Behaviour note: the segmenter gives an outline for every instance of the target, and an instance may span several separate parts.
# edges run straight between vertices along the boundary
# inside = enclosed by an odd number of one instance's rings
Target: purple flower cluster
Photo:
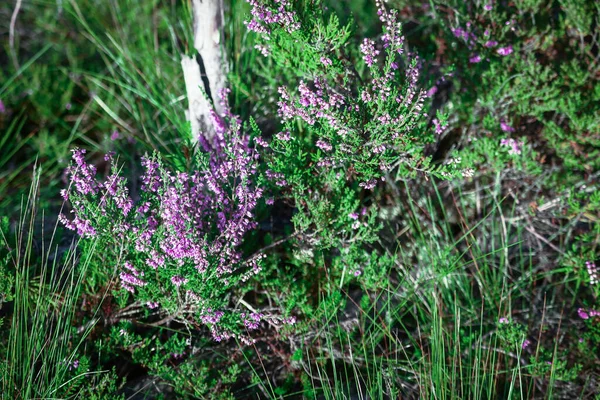
[[[217,275],[230,274],[241,260],[241,254],[235,249],[240,245],[245,233],[256,227],[253,211],[264,190],[252,184],[256,173],[258,154],[248,146],[248,138],[240,134],[241,125],[226,106],[225,115],[228,122],[213,114],[216,135],[211,142],[202,136],[200,141],[205,151],[209,152],[210,159],[206,169],[202,171],[171,173],[160,167],[156,160],[144,159],[143,164],[146,170],[142,178],[142,190],[152,197],[152,209],[144,202],[139,209],[147,222],[145,226],[134,230],[138,235],[138,249],[147,255],[146,263],[155,269],[169,262],[179,265],[192,264],[201,275],[210,267],[214,267]],[[187,281],[181,276],[173,276],[172,283],[178,287]],[[153,239],[159,230],[159,238]]]
[[[324,151],[331,151],[332,149],[333,148],[331,144],[324,140],[320,139],[319,139],[316,144],[316,146]]]
[[[273,172],[272,170],[266,170],[265,173],[266,177],[271,181],[274,181],[277,186],[282,187],[287,186],[288,182],[285,180],[285,176],[281,173],[277,172]]]
[[[71,213],[75,214],[73,220],[69,220],[65,215],[59,214],[59,221],[66,227],[77,232],[80,236],[89,237],[97,235],[97,227],[93,226],[90,217],[93,211],[86,207],[84,198],[90,197],[94,199],[100,213],[105,216],[112,205],[121,210],[122,215],[126,217],[133,206],[133,202],[129,196],[125,179],[118,176],[115,168],[113,168],[113,174],[109,176],[105,182],[97,182],[96,177],[96,168],[92,165],[86,163],[84,156],[86,152],[84,149],[73,149],[73,163],[65,170],[70,182],[69,190],[61,189],[61,196],[66,200],[71,200],[72,208]]]
[[[275,0],[273,6],[270,1],[252,0],[246,0],[252,6],[251,13],[253,17],[250,21],[244,22],[248,29],[257,33],[267,35],[271,34],[270,25],[278,25],[284,28],[288,33],[292,33],[300,28],[300,24],[297,20],[296,14],[292,9],[289,0]]]
[[[512,46],[507,46],[505,47],[504,47],[497,49],[497,53],[502,56],[507,56],[513,53],[513,50]]]
[[[436,118],[434,118],[432,122],[433,122],[435,129],[436,134],[441,135],[446,129],[447,124],[443,124]]]
[[[322,56],[320,59],[321,63],[326,66],[331,66],[332,64],[332,62],[330,58]]]
[[[457,38],[464,40],[467,44],[471,45],[476,41],[477,37],[475,34],[462,27],[458,26],[459,27],[453,28],[451,30],[453,35]],[[467,23],[467,28],[470,28],[470,22]]]
[[[126,186],[126,179],[120,176],[115,172],[107,178],[102,187],[106,190],[107,197],[112,198],[116,205],[122,212],[124,216],[127,216],[133,206],[133,202],[128,193],[128,189]]]
[[[233,115],[226,103],[227,90],[219,94],[224,110],[223,116],[212,113],[215,134],[213,138],[200,137],[199,158],[201,165],[189,172],[175,172],[167,169],[157,157],[143,157],[142,162],[143,172],[139,180],[141,184],[140,199],[135,205],[126,186],[127,180],[120,175],[113,159],[109,157],[112,173],[103,181],[95,180],[96,168],[84,161],[85,150],[74,150],[72,165],[66,170],[71,182],[70,189],[60,193],[72,204],[74,217],[71,221],[62,215],[58,218],[67,228],[75,230],[83,237],[98,236],[110,243],[128,243],[122,256],[126,259],[119,273],[121,288],[141,297],[149,309],[157,308],[159,299],[151,297],[157,290],[165,296],[175,296],[178,291],[173,291],[173,286],[187,290],[185,299],[197,304],[212,300],[204,289],[204,281],[217,279],[221,287],[227,287],[233,277],[234,282],[243,281],[260,272],[260,255],[244,261],[239,247],[246,233],[257,227],[254,210],[264,190],[256,185],[258,154],[249,144],[249,137],[241,132],[241,120]],[[202,320],[215,325],[221,317],[222,313],[209,309]],[[231,275],[243,266],[243,274]],[[227,334],[221,333],[215,337],[225,338]]]
[[[181,276],[174,276],[172,277],[171,278],[171,282],[177,287],[179,287],[185,284],[189,281],[188,279]]]
[[[84,195],[95,194],[99,191],[99,186],[95,179],[96,169],[93,165],[87,164],[85,160],[85,156],[86,150],[82,149],[72,149],[74,164],[68,167],[66,171],[70,178],[72,183],[79,194]]]
[[[469,62],[475,64],[473,63],[478,63],[482,61],[482,59],[480,55],[476,54],[469,58]]]
[[[292,94],[286,87],[279,87],[278,113],[284,124],[297,117],[310,125],[320,124],[329,133],[317,139],[315,146],[324,152],[316,163],[316,167],[337,168],[349,162],[367,157],[376,158],[382,172],[389,169],[391,164],[380,159],[391,155],[388,149],[393,150],[395,145],[385,143],[396,141],[404,134],[412,130],[421,114],[426,96],[426,92],[418,87],[420,65],[416,56],[405,71],[404,85],[400,85],[396,78],[399,67],[396,61],[397,54],[402,52],[404,38],[401,33],[401,25],[395,11],[386,11],[382,1],[377,0],[378,14],[384,26],[383,46],[368,38],[364,39],[360,47],[363,59],[369,68],[364,86],[358,90],[360,97],[356,99],[355,94],[330,82],[328,75],[318,76],[311,82],[300,81],[296,94]],[[366,176],[360,187],[372,189],[380,179]],[[292,139],[287,132],[275,135],[278,140],[287,141]],[[355,125],[355,121],[365,118],[366,113],[366,120],[374,126]],[[385,63],[379,63],[377,58],[381,53],[381,46],[385,49]],[[324,65],[329,66],[328,59],[321,59]],[[386,107],[380,102],[393,102]]]
[[[378,179],[372,178],[368,180],[369,181],[359,183],[359,186],[364,188],[364,189],[368,190],[372,189],[377,185]],[[383,181],[383,177],[381,180]]]
[[[259,313],[251,313],[247,315],[244,313],[242,313],[241,316],[243,320],[244,324],[248,330],[253,330],[258,329],[261,320],[264,316],[263,314]]]
[[[132,293],[135,293],[134,286],[140,286],[138,287],[146,286],[148,283],[139,278],[145,274],[138,270],[129,262],[125,262],[124,267],[128,272],[124,271],[120,273],[121,285],[124,289]]]
[[[598,316],[600,316],[600,311],[595,310],[593,309],[589,309],[579,308],[578,311],[578,316],[582,319],[587,319],[592,318]]]
[[[370,67],[376,62],[376,56],[381,52],[375,48],[375,43],[372,39],[365,38],[363,42],[360,46],[360,50],[363,55],[363,58],[366,64]]]
[[[345,103],[344,97],[340,94],[322,78],[316,78],[314,82],[314,90],[309,87],[304,81],[301,81],[298,88],[299,94],[299,98],[296,102],[291,98],[285,87],[280,87],[279,92],[281,97],[278,103],[278,112],[284,122],[291,119],[298,117],[302,119],[310,125],[314,125],[317,119],[323,119],[342,136],[347,132],[347,128],[341,121],[339,117],[338,112]],[[277,137],[281,140],[289,140],[289,136],[285,138]]]
[[[462,39],[467,45],[468,49],[475,50],[477,43],[484,48],[490,49],[495,48],[499,45],[498,41],[490,37],[491,33],[489,27],[484,30],[482,39],[478,41],[478,37],[473,33],[473,29],[475,28],[471,22],[466,22],[466,28],[459,26],[451,29],[452,34],[457,38]],[[507,56],[513,53],[513,48],[510,44],[506,46],[497,48],[495,51],[499,56]],[[469,62],[473,64],[481,62],[483,57],[476,53],[469,58]],[[492,10],[492,5],[488,4],[483,7],[487,10]],[[505,25],[510,25],[514,23],[514,21],[507,21]],[[513,26],[512,30],[514,30]]]
[[[80,363],[79,360],[76,359],[69,363],[68,364],[68,370],[70,371],[76,369],[78,369]]]
[[[213,325],[218,323],[223,316],[225,314],[221,311],[213,311],[212,309],[208,308],[200,317],[202,322],[206,325],[213,324]]]
[[[400,54],[403,52],[404,37],[402,34],[402,28],[401,24],[398,20],[397,10],[386,11],[382,0],[376,0],[377,13],[381,22],[384,24],[384,34],[382,37],[384,44],[384,48],[390,48]]]
[[[253,47],[256,49],[265,57],[269,56],[270,54],[270,50],[268,46],[261,44],[257,44]]]
[[[405,99],[399,98],[395,99],[398,103],[402,102],[405,107],[410,107],[413,103],[415,95],[417,95],[417,98],[415,107],[423,103],[426,95],[425,91],[423,90],[418,91],[418,87],[419,71],[418,66],[416,61],[407,69],[406,76],[407,84],[408,82]],[[420,107],[419,109],[416,111],[420,111]]]
[[[508,147],[510,148],[508,152],[509,154],[516,155],[521,154],[521,150],[522,142],[519,142],[514,139],[510,138],[508,139],[501,139],[501,140],[500,144],[503,146]]]
[[[504,121],[501,121],[500,125],[503,132],[514,132],[515,130],[513,127]]]
[[[91,222],[76,215],[73,220],[68,220],[65,215],[61,214],[58,217],[59,222],[60,222],[68,229],[76,231],[79,236],[86,237],[94,237],[97,233],[94,227],[91,226]]]

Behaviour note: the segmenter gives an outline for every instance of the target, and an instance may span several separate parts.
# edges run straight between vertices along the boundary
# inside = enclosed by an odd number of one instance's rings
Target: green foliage
[[[44,220],[53,222],[61,201],[58,192],[71,147],[84,147],[101,176],[118,172],[132,183],[118,188],[147,201],[136,189],[140,155],[156,150],[165,171],[207,170],[208,160],[194,153],[185,116],[186,101],[180,65],[181,55],[192,53],[190,4],[131,0],[47,2],[24,2],[16,20],[15,45],[7,44],[7,62],[0,67],[0,227],[3,245],[0,249],[0,373],[1,398],[60,398],[123,399],[130,395],[137,375],[156,383],[138,394],[150,398],[405,398],[460,399],[599,398],[596,374],[600,345],[599,308],[600,287],[592,271],[600,243],[600,191],[597,183],[600,166],[600,92],[597,50],[600,5],[583,0],[488,2],[392,0],[388,2],[308,0],[254,2],[276,12],[289,12],[289,22],[268,25],[268,34],[249,32],[243,22],[257,16],[243,0],[227,1],[224,38],[229,64],[230,100],[252,147],[260,150],[258,185],[267,189],[257,207],[258,227],[240,245],[244,258],[265,254],[256,277],[234,274],[228,286],[213,277],[202,277],[188,264],[189,281],[178,290],[170,280],[179,267],[145,268],[146,259],[136,253],[134,231],[80,242],[59,228],[50,235],[34,209],[45,210]],[[235,336],[218,342],[208,339],[212,328],[190,300],[188,290],[210,300],[203,306],[226,311],[220,325]],[[152,284],[141,286],[133,296],[117,287],[124,253]],[[100,227],[139,223],[138,217],[124,218],[112,202],[106,216],[93,209]],[[26,205],[19,199],[29,190],[30,170],[36,158],[46,166]],[[119,153],[119,168],[112,170],[96,153]],[[242,315],[265,314],[256,328],[247,330]],[[2,29],[10,31],[12,9],[5,7]]]

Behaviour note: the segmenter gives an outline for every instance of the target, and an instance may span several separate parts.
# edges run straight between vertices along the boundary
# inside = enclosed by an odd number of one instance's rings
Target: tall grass
[[[46,238],[44,234],[44,214],[38,208],[40,169],[36,168],[28,197],[21,202],[22,210],[16,229],[14,240],[2,234],[3,246],[10,251],[10,267],[14,268],[14,294],[6,347],[3,352],[3,363],[0,375],[1,399],[63,398],[75,397],[84,376],[89,373],[83,368],[76,368],[78,351],[94,325],[94,321],[78,329],[73,325],[78,308],[81,304],[81,290],[86,271],[88,259],[79,259],[74,241],[66,250],[61,249],[56,240],[56,225],[51,231],[51,238]]]
[[[169,7],[157,7],[155,2],[142,3],[128,0],[107,2],[107,8],[98,14],[95,2],[70,1],[66,9],[73,17],[91,46],[98,51],[105,66],[100,73],[85,68],[80,71],[86,79],[89,90],[93,92],[93,100],[101,108],[103,113],[121,132],[121,137],[129,137],[147,150],[157,149],[178,163],[185,159],[183,147],[189,137],[189,127],[184,115],[187,105],[181,67],[181,56],[189,51],[188,34],[191,30],[191,17],[187,5],[174,3]]]
[[[536,344],[524,351],[519,343],[505,343],[498,333],[500,318],[513,315],[527,326],[528,321],[512,310],[534,302],[537,295],[533,284],[541,276],[551,277],[552,271],[534,270],[535,253],[529,247],[530,238],[522,226],[511,226],[505,222],[515,215],[514,204],[501,197],[501,192],[493,187],[476,194],[486,199],[481,206],[482,218],[467,217],[474,205],[472,194],[445,187],[446,195],[442,196],[435,184],[431,193],[420,198],[410,196],[403,217],[410,223],[397,242],[396,264],[384,273],[390,277],[388,287],[377,292],[362,291],[362,300],[349,290],[338,307],[326,307],[323,314],[315,317],[315,334],[304,345],[301,364],[308,379],[302,395],[308,398],[337,399],[394,399],[398,398],[441,399],[529,399],[536,396],[552,399],[552,389],[556,382],[556,375],[533,376],[531,368],[542,361]],[[448,190],[456,190],[453,209],[449,207]],[[551,284],[538,289],[551,294],[554,290]],[[414,196],[410,187],[404,187],[406,194]],[[428,222],[424,222],[423,215],[428,215]],[[459,233],[453,223],[461,226]]]

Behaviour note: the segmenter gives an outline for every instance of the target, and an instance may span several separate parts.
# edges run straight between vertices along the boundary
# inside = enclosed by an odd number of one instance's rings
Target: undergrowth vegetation
[[[600,399],[600,207],[600,3],[583,0],[460,1],[456,0],[226,0],[221,42],[226,52],[227,88],[216,94],[207,132],[191,131],[181,58],[195,53],[191,1],[75,0],[25,0],[0,6],[0,278],[0,390],[2,399],[59,398],[122,399],[184,398],[433,399]]]

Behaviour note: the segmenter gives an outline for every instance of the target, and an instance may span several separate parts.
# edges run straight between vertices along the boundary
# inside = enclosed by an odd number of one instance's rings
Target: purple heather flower
[[[269,147],[269,144],[261,137],[259,136],[254,138],[254,142],[258,145],[265,148]]]
[[[508,152],[509,154],[516,155],[521,154],[521,149],[520,147],[522,143],[520,143],[515,140],[511,138],[507,139],[501,139],[501,140],[500,144],[503,146],[510,147],[509,151]]]
[[[476,54],[469,59],[470,64],[471,63],[477,63],[481,62],[482,59],[480,55]]]
[[[96,236],[97,232],[91,225],[90,221],[82,219],[76,215],[74,219],[70,222],[63,214],[59,214],[58,219],[66,228],[72,230],[77,231],[78,235],[85,237],[91,237]]]
[[[498,42],[493,40],[489,40],[483,45],[486,47],[491,48],[489,47],[494,47],[498,45]],[[497,50],[500,51],[500,50],[501,49]]]
[[[351,213],[348,215],[350,219],[357,220],[358,220],[359,216],[357,213]]]
[[[183,273],[192,265],[201,275],[211,268],[211,276],[229,274],[244,265],[252,275],[260,272],[259,257],[245,262],[239,249],[245,234],[258,226],[254,216],[254,210],[264,190],[256,185],[259,154],[250,145],[249,137],[241,133],[242,122],[226,106],[222,117],[213,112],[212,119],[217,135],[203,143],[208,155],[206,168],[188,172],[172,172],[162,166],[156,158],[143,157],[142,161],[143,173],[140,179],[142,201],[134,205],[137,213],[132,213],[134,203],[129,197],[125,179],[119,175],[113,159],[109,157],[113,173],[100,183],[95,178],[95,168],[84,161],[85,150],[74,150],[72,164],[67,171],[74,189],[71,193],[63,190],[62,196],[70,200],[73,207],[74,220],[68,220],[63,214],[58,218],[67,228],[75,230],[82,236],[98,235],[96,224],[98,215],[103,218],[100,233],[110,239],[128,239],[135,245],[129,258],[137,262],[127,261],[120,272],[121,288],[135,294],[137,288],[155,283],[161,274],[143,274],[146,266],[155,269],[168,265],[174,269],[181,268],[181,272],[174,272],[170,283],[179,287],[188,282],[190,277]],[[189,290],[185,300],[200,302],[200,297],[197,292]],[[286,183],[282,173],[273,173],[273,178],[280,184]],[[149,308],[159,307],[157,302],[146,302]],[[228,338],[227,334],[220,332],[218,338]],[[227,286],[227,277],[223,276],[221,282]],[[226,105],[226,92],[221,100]],[[115,215],[115,208],[123,212]]]
[[[115,154],[115,152],[113,151],[108,151],[104,156],[104,161],[108,162],[112,160]]]
[[[292,9],[290,2],[287,0],[278,0],[272,5],[268,2],[257,0],[246,0],[252,6],[251,13],[254,19],[244,22],[249,30],[265,35],[270,35],[270,26],[275,25],[283,27],[288,33],[292,33],[300,28],[300,24],[297,20],[296,14]]]
[[[4,114],[6,111],[6,109],[4,104],[1,99],[0,102],[0,114]]]
[[[367,190],[373,189],[376,185],[377,183],[377,179],[373,178],[369,180],[368,181],[359,183],[359,187],[362,187]]]
[[[110,137],[111,140],[114,141],[120,138],[120,135],[118,131],[116,130],[114,131],[113,131]]]
[[[491,11],[493,7],[492,3],[489,3],[485,5],[484,8],[487,11]]]
[[[445,126],[441,124],[439,120],[436,118],[434,118],[432,122],[433,122],[435,129],[436,134],[441,135],[445,130]]]
[[[138,286],[142,287],[147,285],[147,283],[143,281],[133,274],[122,272],[120,273],[120,277],[122,284],[124,284],[130,286]]]
[[[468,39],[468,32],[460,26],[456,28],[452,28],[451,30],[453,34],[456,38],[462,38],[466,40]]]
[[[386,147],[383,143],[382,145],[376,146],[375,145],[372,149],[372,152],[376,154],[382,154],[386,149]]]
[[[158,302],[154,302],[148,301],[146,304],[146,306],[150,309],[155,309],[159,307],[159,303]]]
[[[332,145],[328,143],[328,142],[321,139],[319,139],[316,144],[317,147],[325,151],[331,151],[332,149]]]
[[[286,132],[280,132],[275,135],[277,138],[278,139],[283,141],[287,141],[291,140],[291,135],[289,131],[284,131]]]
[[[528,347],[531,343],[531,341],[527,339],[525,339],[522,344],[522,349],[524,349]]]
[[[508,324],[509,322],[508,318],[504,317],[502,317],[499,319],[499,323],[502,324]]]
[[[209,308],[205,313],[201,315],[201,319],[203,323],[207,325],[210,324],[217,324],[224,314],[222,311],[213,311]]]
[[[357,270],[354,272],[354,276],[357,277],[361,275],[363,273],[359,270]]]
[[[507,56],[514,52],[512,46],[506,46],[508,47],[504,47],[497,49],[497,53],[502,56]]]
[[[365,90],[366,91],[362,91],[361,96],[362,101],[366,103],[371,101],[372,99],[372,98],[369,92]]]
[[[184,284],[186,284],[189,280],[180,276],[174,276],[171,278],[171,282],[176,286],[179,287]]]
[[[74,149],[72,158],[75,164],[67,168],[67,173],[70,177],[72,183],[80,194],[84,195],[97,193],[99,188],[95,179],[96,169],[93,165],[90,165],[85,162],[84,154],[86,153],[86,149]]]
[[[246,314],[241,314],[242,318],[244,319],[243,322],[247,329],[252,330],[258,329],[261,319],[265,316],[262,314],[253,312],[247,316],[249,318],[246,318]]]
[[[68,369],[70,371],[79,367],[79,360],[76,359],[69,364]]]
[[[370,67],[376,62],[376,56],[381,52],[375,48],[375,42],[370,39],[365,38],[363,42],[360,46],[360,51],[362,52],[365,63]]]
[[[332,63],[331,59],[328,58],[323,56],[323,57],[320,58],[321,63],[326,66],[331,66],[332,64]]]
[[[501,130],[505,132],[513,132],[516,130],[511,126],[506,123],[507,122],[501,121],[500,126],[501,126]]]
[[[588,312],[584,309],[583,308],[579,308],[578,311],[578,316],[583,319],[589,319],[590,316]]]

